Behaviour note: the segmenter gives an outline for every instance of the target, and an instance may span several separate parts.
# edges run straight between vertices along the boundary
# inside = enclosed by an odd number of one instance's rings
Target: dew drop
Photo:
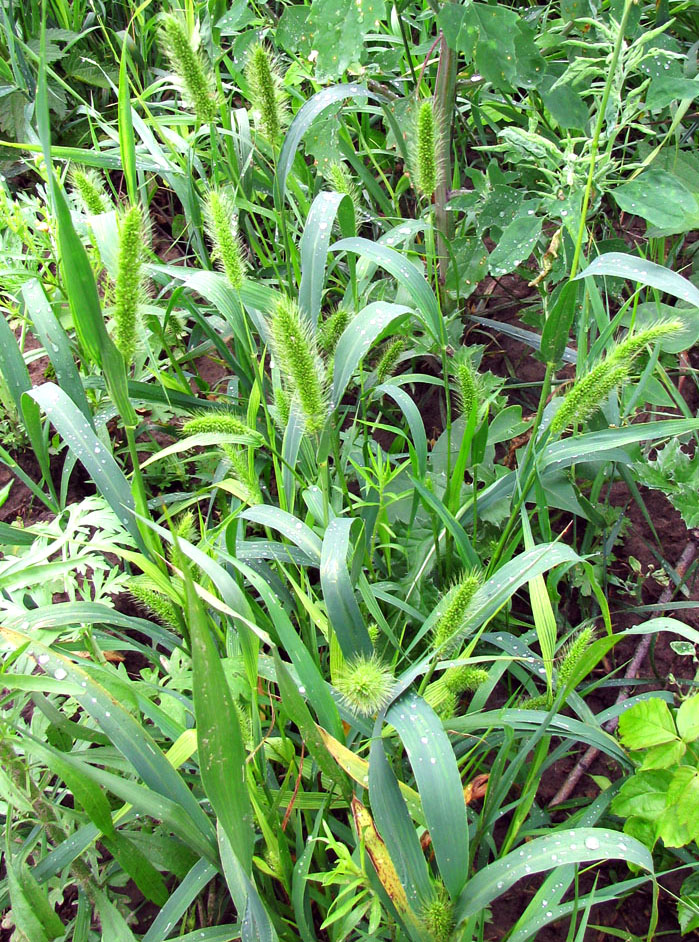
[[[595,836],[590,836],[585,839],[584,843],[586,848],[590,850],[595,850],[599,848],[599,841]]]
[[[67,677],[67,672],[65,669],[58,667],[54,672],[54,676],[56,680],[61,681]]]

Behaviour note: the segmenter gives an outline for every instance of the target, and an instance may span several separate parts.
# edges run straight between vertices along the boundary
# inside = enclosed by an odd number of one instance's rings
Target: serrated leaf
[[[695,741],[699,736],[699,693],[683,701],[676,715],[676,722],[678,731],[684,742],[689,743]]]
[[[699,769],[689,766],[679,766],[674,773],[668,789],[668,803],[675,809],[679,823],[687,827],[694,834],[699,834]]]
[[[632,708],[622,713],[619,719],[619,734],[625,746],[631,750],[635,750],[647,748],[676,740],[677,736],[675,725],[667,703],[657,698],[653,698],[636,704]]]
[[[639,817],[645,820],[654,821],[661,815],[667,804],[667,793],[673,774],[667,770],[650,770],[636,773],[623,783],[618,793],[612,800],[611,809],[613,813],[623,817]]]
[[[668,235],[690,231],[699,225],[699,200],[696,194],[691,192],[679,178],[664,170],[652,168],[643,173],[637,178],[612,190],[612,194],[620,209],[633,215],[639,216]]]

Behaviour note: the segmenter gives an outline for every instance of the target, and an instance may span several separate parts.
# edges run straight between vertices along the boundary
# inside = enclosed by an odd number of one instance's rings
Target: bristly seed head
[[[585,626],[565,647],[561,653],[562,659],[557,672],[557,688],[563,688],[573,676],[577,667],[594,639],[594,628]]]
[[[245,75],[250,89],[250,99],[261,133],[271,144],[275,144],[279,138],[286,119],[286,99],[282,89],[281,78],[277,71],[270,53],[262,43],[257,43],[249,50],[245,71]]]
[[[332,356],[339,340],[352,317],[350,312],[342,308],[338,308],[318,325],[317,336],[319,349],[327,356]]]
[[[335,686],[342,696],[345,704],[355,714],[363,716],[372,716],[388,705],[395,683],[395,679],[390,667],[382,663],[376,653],[370,656],[360,655],[352,660],[345,661],[335,681]]]
[[[453,932],[455,923],[454,916],[454,904],[443,884],[436,886],[434,898],[424,905],[421,914],[421,920],[432,942],[450,942]]]
[[[439,182],[439,144],[441,136],[440,123],[433,104],[432,100],[427,100],[420,105],[417,112],[414,135],[414,153],[413,157],[414,167],[414,184],[419,193],[428,199],[432,197]]]
[[[470,352],[466,347],[462,347],[455,356],[453,366],[458,399],[458,406],[462,414],[468,419],[472,409],[478,407],[480,397],[478,372],[473,367]]]
[[[80,167],[74,165],[70,172],[70,180],[73,187],[73,191],[77,196],[84,211],[90,215],[97,215],[113,210],[113,205],[107,193],[102,179],[98,172],[91,168]]]
[[[433,648],[444,656],[461,645],[464,638],[464,624],[471,602],[481,584],[481,574],[474,571],[464,575],[460,581],[448,593],[442,603],[444,610],[434,626],[433,631]]]
[[[137,345],[140,318],[140,307],[145,291],[144,286],[143,267],[145,247],[144,219],[140,206],[134,205],[122,212],[118,221],[118,260],[117,273],[114,289],[114,341],[128,367],[133,361]]]
[[[214,248],[212,257],[225,274],[230,285],[238,291],[242,286],[245,270],[245,263],[236,226],[235,207],[230,197],[225,192],[211,189],[207,194],[205,206],[205,216],[207,232]]]
[[[324,426],[328,413],[325,391],[325,370],[319,355],[311,327],[307,319],[301,313],[295,301],[284,296],[278,303],[273,314],[270,327],[274,356],[291,397],[298,404],[307,430],[313,434],[319,433]]]
[[[382,352],[376,368],[377,383],[380,385],[389,377],[393,375],[398,365],[398,360],[405,347],[405,339],[402,337],[397,337],[389,341]]]
[[[251,506],[263,503],[263,499],[258,480],[250,471],[247,449],[225,444],[222,448],[230,463],[230,472],[233,479],[239,484],[240,492],[239,497]]]
[[[169,61],[186,105],[192,110],[201,124],[212,123],[217,118],[219,101],[212,68],[199,49],[199,39],[197,35],[190,37],[182,18],[170,13],[161,14],[159,36],[163,50]]]
[[[186,421],[182,428],[183,434],[190,436],[200,434],[220,434],[242,436],[246,437],[257,436],[257,432],[249,427],[242,419],[233,413],[220,410],[204,411]]]
[[[576,382],[564,398],[550,425],[551,434],[555,436],[574,424],[583,422],[590,418],[605,401],[612,391],[618,387],[630,374],[633,368],[633,362],[646,346],[681,328],[682,323],[676,320],[659,323],[629,336],[615,347],[611,352],[586,375]]]

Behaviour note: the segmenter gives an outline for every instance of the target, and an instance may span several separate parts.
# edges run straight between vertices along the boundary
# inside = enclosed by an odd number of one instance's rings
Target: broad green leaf
[[[686,744],[680,740],[674,740],[674,741],[657,745],[649,748],[645,751],[641,765],[642,770],[670,768],[675,766],[680,762],[686,751]]]
[[[156,916],[141,942],[165,942],[170,932],[171,926],[175,925],[188,909],[202,890],[211,882],[218,871],[208,861],[201,859],[194,865],[186,876],[180,882],[165,905]],[[218,927],[225,930],[219,942],[227,942],[235,937],[225,931],[227,927]]]
[[[423,274],[399,252],[387,246],[358,237],[340,240],[331,246],[331,250],[335,252],[344,251],[353,252],[386,269],[410,295],[415,305],[417,313],[434,339],[438,340],[441,335],[441,314],[436,296]],[[356,318],[350,326],[355,327]]]
[[[649,85],[646,95],[646,105],[651,110],[660,110],[676,100],[692,100],[699,95],[699,81],[696,79],[682,78],[666,74],[655,76]]]
[[[103,837],[101,841],[116,860],[123,870],[134,882],[144,897],[159,906],[163,906],[169,898],[169,893],[162,876],[145,855],[129,838],[126,834],[117,831],[108,837]]]
[[[630,709],[622,713],[619,719],[619,731],[622,741],[626,747],[632,750],[644,749],[657,745],[671,742],[677,739],[675,724],[667,704],[658,698],[653,698],[636,704]]]
[[[687,232],[699,226],[699,194],[692,193],[679,178],[661,169],[650,168],[642,173],[639,177],[612,190],[612,194],[620,209],[632,215],[639,216],[667,235]]]
[[[139,546],[143,545],[134,513],[135,507],[131,490],[121,470],[105,445],[100,442],[92,428],[74,403],[63,390],[49,382],[36,389],[32,390],[30,394],[43,410],[68,446],[82,464],[122,524],[131,534]]]
[[[187,621],[191,637],[193,672],[192,680],[201,776],[203,786],[221,826],[228,837],[235,855],[246,872],[250,872],[254,839],[252,812],[246,784],[246,753],[232,696],[219,656],[211,636],[211,628],[202,604],[195,592],[189,573],[185,570],[185,586],[187,601]]]
[[[589,118],[589,110],[581,95],[568,82],[558,83],[555,75],[548,73],[543,79],[538,89],[545,106],[559,126],[565,130],[570,129],[585,129]]]
[[[114,829],[109,802],[97,784],[86,775],[81,768],[81,760],[69,754],[63,754],[48,744],[42,744],[32,738],[25,736],[22,743],[23,749],[41,758],[47,767],[64,781],[74,799],[85,811],[102,833],[108,837],[114,835]],[[76,690],[82,689],[78,685]]]
[[[567,830],[552,831],[549,835],[535,839],[480,870],[467,884],[456,903],[455,916],[458,925],[470,917],[482,912],[489,904],[502,895],[519,880],[532,874],[552,870],[569,863],[583,863],[608,859],[621,859],[653,873],[653,859],[647,848],[638,841],[626,835],[600,828],[578,828]]]
[[[316,69],[316,81],[321,82],[336,80],[341,77],[349,65],[359,64],[363,57],[363,39],[366,34],[376,32],[379,23],[385,16],[385,0],[363,0],[362,4],[353,0],[313,0],[305,26],[312,49],[317,50]]]
[[[683,701],[676,715],[676,722],[678,731],[682,739],[687,743],[695,741],[699,736],[699,693]]]
[[[349,197],[338,193],[320,192],[312,204],[306,222],[300,245],[302,273],[298,299],[300,309],[315,327],[320,316],[322,292],[326,270],[328,249],[334,223],[337,218],[345,235],[354,235],[355,228],[353,203]]]
[[[463,789],[455,755],[441,721],[429,705],[410,690],[393,703],[386,713],[386,721],[395,728],[405,747],[415,778],[440,873],[450,894],[457,895],[468,878],[468,825]]]
[[[403,886],[408,893],[413,908],[420,909],[422,903],[431,899],[432,891],[426,860],[410,815],[406,792],[407,786],[398,781],[386,757],[379,729],[372,742],[368,767],[368,786],[372,809],[379,832],[384,840]],[[410,804],[421,806],[418,795],[410,789],[410,794],[414,797]],[[364,779],[361,784],[366,788],[367,783]],[[420,818],[423,811],[420,806]]]
[[[512,86],[537,84],[544,72],[545,63],[535,45],[533,30],[525,24],[515,11],[500,5],[495,6],[480,2],[469,2],[462,5],[447,3],[442,5],[438,18],[438,22],[450,47],[465,54],[467,59],[475,62],[476,68],[486,80],[492,82],[496,88],[509,90]]]
[[[362,654],[369,656],[373,653],[373,647],[355,596],[348,568],[348,558],[351,548],[350,539],[351,531],[354,520],[347,518],[336,518],[331,521],[326,530],[322,546],[320,570],[321,584],[329,621],[338,639],[344,656],[349,659]]]
[[[334,409],[339,405],[353,374],[373,343],[397,320],[411,314],[411,309],[403,305],[381,302],[373,302],[358,313],[346,328],[338,341],[334,356],[334,367],[331,400]]]
[[[279,656],[276,649],[273,653],[278,687],[283,705],[282,709],[298,729],[308,750],[321,771],[344,792],[348,793],[348,784],[346,778],[338,771],[338,766],[328,751],[323,734],[314,722],[304,699]]]
[[[611,252],[598,257],[582,272],[577,276],[576,280],[593,276],[609,275],[619,277],[657,289],[699,307],[699,290],[689,280],[665,267],[624,253]]]
[[[285,200],[287,179],[294,161],[299,144],[317,117],[330,107],[349,98],[363,98],[372,97],[370,92],[363,86],[358,84],[330,86],[317,93],[305,102],[294,117],[284,139],[277,165],[277,172],[275,180],[275,200],[280,210]]]
[[[518,217],[506,227],[499,239],[494,250],[490,254],[488,261],[489,270],[491,274],[497,277],[513,272],[520,264],[527,261],[537,242],[541,232],[542,217],[525,215]]]
[[[67,393],[89,423],[94,428],[92,416],[78,370],[75,364],[68,339],[49,302],[42,286],[38,279],[31,279],[22,286],[22,295],[26,311],[32,322],[54,368],[58,384]]]
[[[692,834],[699,834],[699,769],[687,765],[678,767],[674,772],[668,790],[668,803],[674,807],[680,824],[689,828]]]

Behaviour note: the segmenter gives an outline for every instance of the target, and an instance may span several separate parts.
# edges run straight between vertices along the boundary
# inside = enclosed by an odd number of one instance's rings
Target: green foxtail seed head
[[[426,100],[418,108],[415,126],[414,157],[414,181],[417,191],[427,199],[431,198],[438,185],[439,171],[439,141],[440,135],[439,124],[432,100]]]
[[[488,671],[482,668],[479,668],[469,665],[450,667],[444,673],[444,681],[445,685],[449,691],[457,696],[467,691],[474,691],[482,684],[488,680]]]
[[[458,406],[462,414],[468,418],[472,409],[478,405],[479,399],[478,375],[473,366],[469,351],[464,346],[455,357],[453,366],[458,398]]]
[[[465,574],[462,578],[448,593],[441,603],[443,607],[441,616],[437,620],[433,630],[434,636],[433,644],[435,649],[444,656],[449,652],[460,646],[463,639],[463,628],[467,613],[472,600],[481,583],[481,574],[475,571]]]
[[[448,720],[454,717],[457,710],[459,698],[454,694],[447,691],[445,695],[434,709],[442,720]]]
[[[100,175],[93,169],[73,166],[70,173],[70,179],[73,189],[84,211],[90,215],[98,215],[112,210],[113,206]]]
[[[285,98],[281,88],[281,79],[274,65],[271,54],[263,44],[259,43],[252,47],[249,52],[245,69],[245,75],[249,85],[251,102],[261,134],[272,144],[276,144],[285,121]]]
[[[675,320],[657,324],[629,336],[615,348],[583,378],[577,381],[565,397],[551,423],[551,434],[556,435],[576,423],[582,423],[592,416],[605,401],[612,391],[628,377],[632,370],[635,357],[639,355],[647,345],[655,342],[668,334],[681,329],[681,322]]]
[[[140,206],[134,205],[122,212],[118,221],[118,263],[116,280],[114,286],[114,341],[128,367],[132,363],[136,351],[139,327],[139,311],[144,293],[143,267],[145,244],[143,215]]]
[[[578,665],[584,656],[587,650],[594,639],[594,629],[591,627],[586,627],[579,632],[574,639],[565,646],[561,662],[557,672],[557,688],[565,687],[567,683],[573,675]]]
[[[218,99],[213,72],[210,66],[199,49],[199,38],[197,34],[190,37],[183,21],[177,15],[166,13],[161,16],[159,35],[162,48],[169,61],[181,94],[186,105],[196,116],[200,124],[212,123],[216,118],[218,113]]]
[[[244,421],[233,413],[216,410],[211,410],[197,415],[185,422],[182,428],[183,433],[187,436],[210,433],[243,436],[249,437],[256,434]]]
[[[348,709],[360,716],[372,716],[388,705],[395,682],[391,669],[380,660],[376,654],[370,656],[360,655],[353,660],[345,661],[335,681],[335,685]]]
[[[172,531],[177,540],[183,539],[191,543],[197,538],[198,533],[193,511],[186,511],[175,521],[172,527]],[[170,562],[179,569],[183,569],[185,563],[186,557],[179,548],[177,543],[173,543],[168,546],[167,551]]]
[[[249,711],[246,705],[242,702],[236,699],[234,705],[240,728],[242,740],[247,750],[252,748],[253,732],[252,723]]]
[[[401,337],[396,337],[389,342],[385,347],[376,366],[376,371],[377,381],[379,385],[394,373],[397,367],[399,358],[405,347],[405,340]]]
[[[212,257],[220,269],[224,272],[229,283],[234,289],[239,290],[242,286],[245,270],[245,263],[239,238],[236,230],[235,207],[230,197],[221,190],[210,190],[206,196],[205,211],[206,229],[213,246]]]
[[[356,220],[360,220],[364,213],[362,208],[359,190],[349,171],[343,163],[333,161],[329,166],[327,172],[327,176],[329,184],[336,193],[349,196],[353,204]]]
[[[239,486],[239,492],[236,496],[250,505],[262,504],[263,500],[258,481],[250,471],[247,450],[230,445],[223,445],[222,449],[230,462],[230,474]]]
[[[345,309],[339,308],[328,316],[318,327],[317,336],[318,345],[321,351],[327,356],[332,356],[339,340],[341,336],[351,319],[352,315]]]
[[[274,396],[274,404],[277,424],[283,429],[287,427],[290,415],[290,401],[287,392],[280,386],[274,388],[273,394]]]
[[[328,411],[325,395],[325,370],[317,350],[310,324],[300,311],[297,304],[290,298],[282,297],[275,308],[270,325],[273,350],[276,361],[291,397],[299,406],[307,431],[313,434],[321,431],[325,423]]]
[[[173,602],[155,588],[153,583],[146,577],[140,577],[131,581],[129,588],[131,595],[164,625],[179,633],[180,627]]]
[[[518,703],[518,707],[522,709],[539,710],[549,710],[551,703],[551,699],[548,693],[544,692],[532,697],[526,698]]]
[[[429,938],[435,942],[450,942],[455,925],[454,914],[454,905],[444,885],[440,884],[436,888],[435,896],[423,907],[421,914],[421,920]]]

